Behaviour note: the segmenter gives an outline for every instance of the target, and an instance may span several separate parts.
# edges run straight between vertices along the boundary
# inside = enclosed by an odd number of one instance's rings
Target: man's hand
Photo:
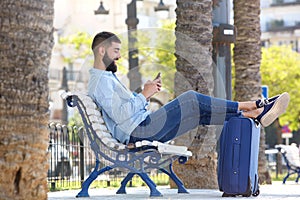
[[[152,81],[148,80],[144,85],[144,87],[141,93],[142,93],[148,101],[150,98],[151,97],[155,94],[161,90],[161,77],[158,77],[158,78]]]

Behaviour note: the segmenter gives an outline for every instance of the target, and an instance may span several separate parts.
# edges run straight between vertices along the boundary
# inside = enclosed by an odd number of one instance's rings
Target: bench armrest
[[[188,157],[192,156],[192,152],[188,150],[186,146],[181,146],[164,143],[157,141],[153,141],[153,142],[145,140],[143,140],[135,143],[135,148],[138,148],[147,146],[156,147],[159,153],[164,154],[173,154],[182,156],[186,156]]]

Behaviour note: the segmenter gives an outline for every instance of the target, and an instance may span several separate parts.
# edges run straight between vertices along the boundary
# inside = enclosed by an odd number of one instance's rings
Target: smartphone
[[[154,80],[155,80],[161,77],[161,72],[159,72],[155,78]]]

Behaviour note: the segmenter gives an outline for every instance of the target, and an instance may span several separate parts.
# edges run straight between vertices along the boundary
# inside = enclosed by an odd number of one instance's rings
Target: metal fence
[[[80,137],[84,132],[84,128],[70,127],[56,123],[50,123],[49,126],[49,145],[48,149],[49,159],[48,182],[50,189],[55,189],[61,187],[79,187],[86,177],[88,176],[95,165],[95,158],[93,153],[87,142],[88,141],[83,141],[84,137]]]
[[[95,155],[91,149],[87,138],[84,137],[84,128],[70,127],[56,123],[49,123],[49,145],[48,149],[49,159],[48,182],[48,186],[50,190],[80,188],[82,183],[89,175],[94,168],[96,163]],[[120,171],[114,169],[99,176],[95,182],[96,183],[95,187],[117,186],[121,180],[125,175]],[[166,175],[153,170],[151,174],[154,181],[159,184],[164,185],[168,184],[169,179]],[[145,184],[137,177],[135,176],[133,180],[137,186]]]

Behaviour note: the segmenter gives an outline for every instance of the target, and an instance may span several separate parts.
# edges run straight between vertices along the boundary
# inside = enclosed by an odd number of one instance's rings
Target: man
[[[141,93],[135,95],[122,84],[115,75],[118,66],[114,62],[120,58],[121,41],[115,34],[108,32],[100,32],[94,38],[92,44],[92,48],[94,55],[94,67],[90,70],[89,95],[94,99],[96,103],[102,110],[103,117],[108,128],[114,138],[125,144],[132,143],[144,139],[165,142],[185,133],[199,125],[221,125],[232,116],[242,116],[254,119],[264,127],[269,126],[277,117],[285,112],[289,102],[289,94],[285,93],[268,99],[254,101],[238,102],[215,98],[198,93],[194,91],[188,91],[179,96],[156,111],[152,113],[147,109],[150,97],[160,91],[162,85],[160,76],[153,80],[148,80],[145,84]]]

